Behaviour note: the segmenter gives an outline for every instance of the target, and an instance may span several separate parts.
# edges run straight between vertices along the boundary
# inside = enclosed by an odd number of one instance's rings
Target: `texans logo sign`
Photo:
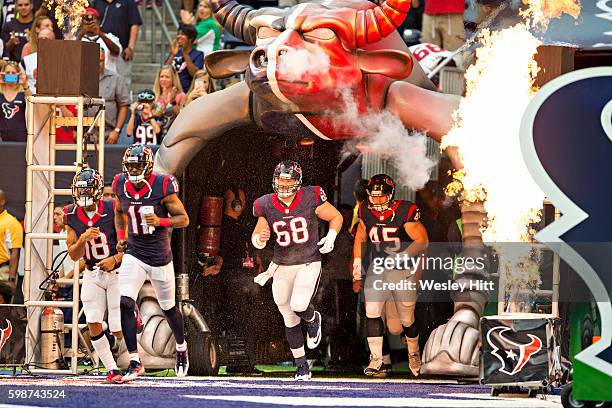
[[[10,320],[6,319],[5,319],[7,323],[7,327],[2,329],[0,329],[0,352],[8,340],[10,337],[12,333],[12,326]]]
[[[598,306],[602,324],[600,341],[587,348],[576,356],[577,360],[612,377],[612,307],[610,303],[610,291],[612,287],[612,276],[609,272],[609,256],[612,246],[612,221],[609,204],[612,200],[612,191],[609,187],[612,162],[612,67],[601,67],[575,71],[562,76],[545,85],[531,102],[523,118],[521,126],[521,147],[525,161],[534,179],[562,214],[561,218],[538,233],[534,238],[546,244],[576,271],[589,288]]]
[[[486,337],[487,341],[492,348],[491,353],[501,362],[501,366],[497,371],[510,375],[514,375],[520,372],[532,356],[541,350],[542,346],[542,342],[540,338],[531,334],[526,334],[532,341],[526,344],[521,344],[504,336],[504,332],[511,331],[511,328],[504,326],[496,326],[488,331]]]

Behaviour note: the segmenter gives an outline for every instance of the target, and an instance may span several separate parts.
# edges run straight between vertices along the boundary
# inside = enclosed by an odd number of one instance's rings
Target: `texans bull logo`
[[[10,337],[12,333],[12,326],[10,320],[6,319],[5,319],[7,323],[7,327],[2,329],[0,329],[0,352],[8,340]]]
[[[542,347],[542,342],[540,338],[531,334],[526,334],[532,341],[526,344],[521,344],[515,341],[509,339],[502,334],[511,330],[509,327],[501,326],[496,326],[488,331],[486,337],[487,341],[492,348],[491,354],[495,356],[502,364],[498,371],[510,375],[515,375],[524,367],[532,356],[540,351]]]

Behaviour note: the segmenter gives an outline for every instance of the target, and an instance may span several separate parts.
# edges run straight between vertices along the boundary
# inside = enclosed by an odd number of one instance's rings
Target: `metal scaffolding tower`
[[[26,158],[27,164],[25,228],[25,269],[23,290],[28,319],[26,331],[26,367],[32,372],[58,374],[77,374],[78,370],[77,360],[79,332],[78,326],[79,306],[79,263],[75,262],[75,269],[72,279],[59,279],[54,282],[61,284],[73,285],[73,299],[64,301],[50,301],[41,299],[42,292],[38,286],[53,273],[53,240],[65,240],[67,235],[53,232],[53,213],[56,196],[71,196],[71,188],[56,188],[56,173],[63,172],[74,173],[87,166],[85,160],[88,151],[97,151],[97,168],[103,175],[104,167],[104,132],[105,116],[103,99],[78,96],[57,97],[36,95],[27,97],[27,139]],[[43,307],[54,307],[73,308],[71,365],[69,370],[29,368],[41,366],[36,351],[41,336],[40,327],[41,312]],[[56,126],[76,126],[76,139],[74,144],[56,144]],[[76,156],[72,165],[56,165],[56,151],[74,151]],[[77,117],[62,117],[57,115],[57,107],[64,105],[73,105],[77,107]],[[98,111],[95,117],[85,117],[85,107],[97,107]],[[89,138],[95,135],[98,140],[93,142]],[[88,132],[84,131],[85,127],[89,127]],[[92,133],[97,128],[97,134]]]

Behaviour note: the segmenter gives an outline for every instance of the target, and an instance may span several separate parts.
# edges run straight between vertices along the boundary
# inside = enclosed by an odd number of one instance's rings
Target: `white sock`
[[[140,363],[140,361],[138,353],[129,353],[129,357],[130,361],[135,361],[139,363]]]
[[[419,336],[412,338],[405,336],[407,343],[409,353],[419,352]]]
[[[382,358],[383,338],[384,337],[380,336],[378,337],[367,337],[368,345],[369,343],[370,352],[374,358]]]
[[[387,355],[383,355],[382,359],[384,364],[392,364],[392,362],[390,354],[385,354]]]
[[[305,356],[305,350],[303,345],[302,347],[301,347],[297,349],[291,349],[294,359]]]
[[[182,344],[176,344],[176,350],[180,352],[188,350],[187,349],[187,344],[185,340]]]
[[[98,339],[92,340],[92,344],[100,359],[108,371],[114,370],[118,369],[110,348],[110,345],[106,336],[107,335],[103,335]]]

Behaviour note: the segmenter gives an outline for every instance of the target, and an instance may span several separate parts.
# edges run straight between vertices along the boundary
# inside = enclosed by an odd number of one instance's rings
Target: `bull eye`
[[[280,33],[279,31],[267,26],[262,26],[257,29],[257,37],[260,39],[264,39],[268,38],[277,37]]]
[[[311,31],[305,32],[303,34],[304,38],[308,39],[321,40],[329,40],[333,39],[336,35],[335,35],[334,31],[328,28],[318,28]]]

